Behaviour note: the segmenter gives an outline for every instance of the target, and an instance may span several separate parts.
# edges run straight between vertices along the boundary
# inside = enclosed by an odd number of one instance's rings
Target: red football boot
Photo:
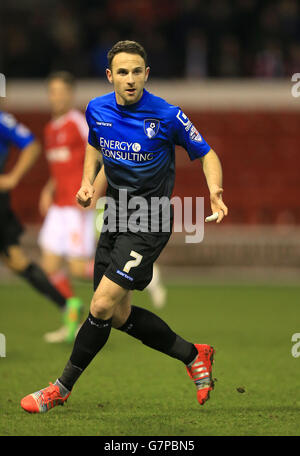
[[[59,387],[60,386],[50,383],[50,386],[36,392],[28,395],[21,400],[21,407],[26,411],[30,413],[44,413],[48,411],[52,408],[58,405],[63,405],[67,400],[71,393],[67,394],[63,397],[61,395]]]
[[[194,344],[198,352],[198,355],[195,359],[190,365],[186,367],[188,374],[195,384],[197,389],[197,399],[200,405],[203,405],[209,398],[210,391],[212,391],[214,387],[214,383],[212,379],[212,365],[215,351],[212,346],[204,344]]]

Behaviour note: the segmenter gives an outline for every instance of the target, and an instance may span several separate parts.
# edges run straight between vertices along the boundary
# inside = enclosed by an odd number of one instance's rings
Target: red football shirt
[[[88,135],[88,127],[84,115],[79,111],[74,109],[57,119],[51,121],[47,123],[44,133],[46,157],[48,161],[50,174],[55,183],[55,189],[54,204],[61,206],[68,206],[76,205],[76,194],[80,188],[82,176],[85,151]]]

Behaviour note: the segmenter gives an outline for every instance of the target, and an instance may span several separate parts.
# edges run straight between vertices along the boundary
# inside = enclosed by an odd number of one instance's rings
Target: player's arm
[[[210,194],[210,201],[212,213],[218,212],[218,216],[217,223],[220,223],[223,218],[228,214],[228,209],[224,203],[222,199],[223,188],[222,187],[222,168],[221,163],[217,155],[212,148],[208,153],[204,155],[201,159],[203,170],[209,190]]]
[[[42,216],[44,217],[46,214],[53,201],[55,189],[55,182],[53,178],[49,178],[49,179],[43,188],[40,195],[39,204],[39,209]]]
[[[104,166],[102,166],[95,179],[93,185],[95,191],[93,195],[92,200],[89,207],[93,209],[96,208],[97,203],[98,199],[105,196],[107,187],[107,180],[105,175]]]
[[[107,181],[104,169],[104,166],[102,166],[96,177],[93,185],[95,190],[95,192],[93,196],[93,201],[96,201],[101,197],[105,195],[107,187]]]
[[[96,172],[98,165],[100,155],[98,150],[90,144],[88,142],[86,149],[81,187],[77,193],[76,197],[79,204],[84,207],[89,207],[91,203],[95,190],[93,183],[94,183]]]
[[[11,190],[16,187],[25,174],[29,171],[36,161],[41,151],[40,143],[37,140],[33,140],[27,145],[23,148],[15,165],[12,170],[8,173],[0,176],[0,191],[7,191]]]
[[[222,194],[223,190],[222,185],[222,168],[221,163],[217,155],[210,147],[186,115],[177,107],[173,107],[171,112],[173,112],[170,124],[171,126],[172,138],[175,143],[184,147],[188,154],[191,161],[200,158],[202,163],[204,175],[205,175],[210,194],[210,201],[213,214],[218,212],[217,223],[220,223],[224,216],[228,214],[228,210],[222,200]]]

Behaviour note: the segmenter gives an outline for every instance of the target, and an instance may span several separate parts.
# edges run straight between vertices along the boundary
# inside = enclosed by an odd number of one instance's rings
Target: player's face
[[[116,97],[117,103],[121,105],[126,105],[136,103],[142,97],[144,86],[148,78],[150,68],[148,66],[146,69],[144,60],[139,54],[130,54],[122,52],[116,55],[115,55],[112,61],[112,66],[111,70],[107,69],[106,72],[109,82],[113,84]]]
[[[62,115],[70,110],[72,106],[73,102],[73,91],[70,86],[60,79],[54,79],[49,82],[48,89],[48,96],[51,108],[52,114],[56,116]]]

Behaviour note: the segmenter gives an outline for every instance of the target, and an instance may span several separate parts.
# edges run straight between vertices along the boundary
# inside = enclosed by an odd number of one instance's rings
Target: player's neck
[[[142,98],[144,93],[144,88],[143,90],[138,98],[132,102],[128,102],[123,98],[116,92],[115,91],[115,96],[117,104],[124,107],[134,105],[138,103]]]
[[[69,108],[60,111],[52,112],[52,115],[51,116],[53,120],[56,120],[62,117],[71,111],[72,108],[71,107],[67,107]]]

